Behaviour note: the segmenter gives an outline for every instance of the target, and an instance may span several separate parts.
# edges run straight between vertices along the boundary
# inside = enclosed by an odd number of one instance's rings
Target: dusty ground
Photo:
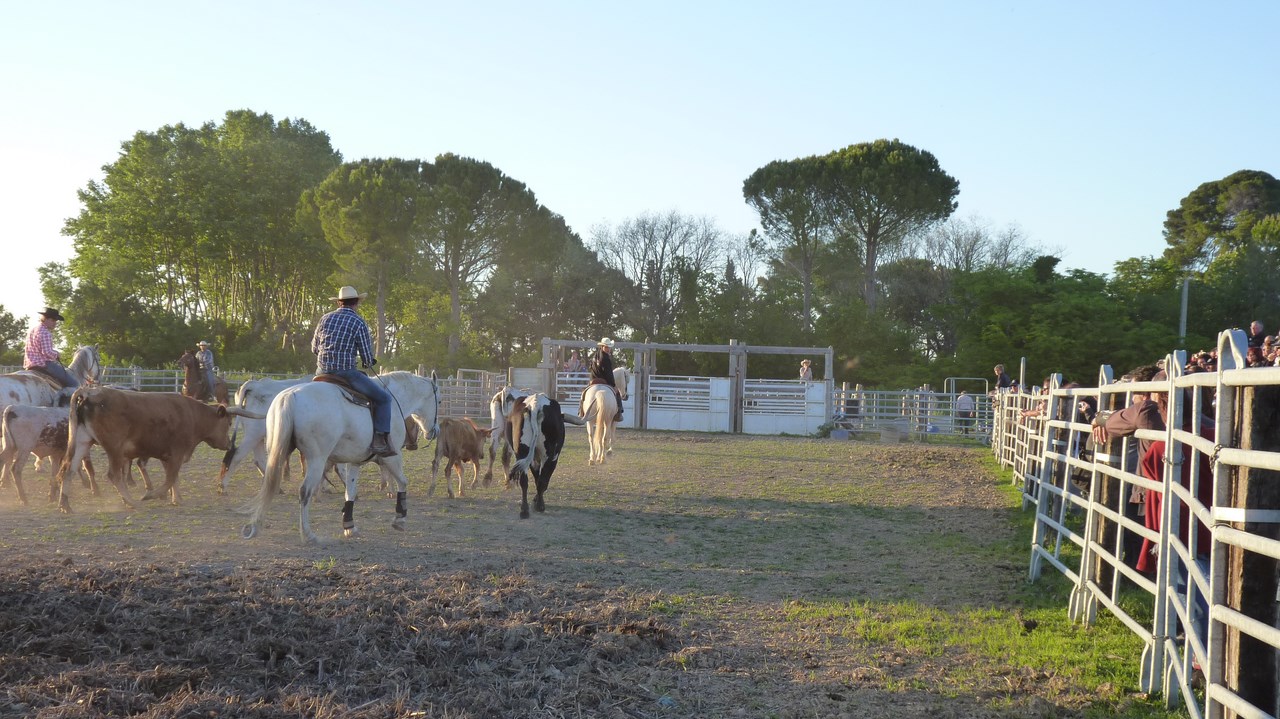
[[[1072,716],[1088,708],[1093,698],[1018,667],[995,667],[989,684],[955,686],[948,669],[966,656],[922,656],[788,617],[793,601],[914,602],[936,609],[983,605],[1012,615],[1011,590],[1023,581],[1023,556],[1002,554],[1010,536],[1005,499],[979,465],[983,450],[801,439],[623,432],[610,466],[587,468],[585,437],[573,433],[549,493],[547,513],[518,520],[518,490],[479,487],[460,499],[424,495],[431,464],[427,451],[408,454],[410,523],[406,532],[392,532],[393,502],[377,491],[376,472],[367,469],[356,511],[361,537],[306,547],[299,538],[293,491],[275,499],[263,535],[243,541],[237,511],[261,486],[252,468],[238,470],[227,497],[216,493],[217,453],[204,448],[182,474],[183,506],[147,502],[128,512],[109,487],[97,498],[76,485],[69,517],[44,502],[47,474],[26,471],[31,506],[19,506],[11,485],[0,493],[0,717],[195,716],[294,717],[587,717]],[[321,536],[339,536],[341,495],[319,496],[312,517]]]

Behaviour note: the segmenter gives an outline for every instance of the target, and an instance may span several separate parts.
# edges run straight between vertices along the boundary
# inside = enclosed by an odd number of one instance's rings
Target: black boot
[[[379,457],[391,457],[397,455],[397,451],[390,446],[388,439],[389,432],[375,432],[369,450],[371,453]]]

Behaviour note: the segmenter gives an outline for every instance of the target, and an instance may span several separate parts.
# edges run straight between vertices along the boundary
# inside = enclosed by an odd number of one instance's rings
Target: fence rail
[[[1011,468],[1025,508],[1036,512],[1028,575],[1034,582],[1048,565],[1073,583],[1067,613],[1075,621],[1093,623],[1101,606],[1144,641],[1140,670],[1142,691],[1162,692],[1169,707],[1184,702],[1191,717],[1275,717],[1280,711],[1280,612],[1276,611],[1280,550],[1280,507],[1274,489],[1280,467],[1280,424],[1271,418],[1279,392],[1259,393],[1280,386],[1280,368],[1245,368],[1245,334],[1232,329],[1219,337],[1219,369],[1214,373],[1182,374],[1186,354],[1178,352],[1167,357],[1168,379],[1148,382],[1113,382],[1111,368],[1102,367],[1097,388],[1061,387],[1061,377],[1053,377],[1049,394],[999,394],[994,408],[993,451],[1002,464]],[[1128,436],[1094,447],[1084,401],[1104,409],[1129,407],[1136,393],[1166,398],[1165,429],[1141,429]],[[1194,676],[1200,671],[1208,688],[1199,691]],[[1246,480],[1257,482],[1262,491],[1250,491]]]

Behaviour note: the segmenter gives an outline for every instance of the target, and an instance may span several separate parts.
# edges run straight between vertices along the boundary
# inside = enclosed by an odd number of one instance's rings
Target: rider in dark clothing
[[[614,375],[614,368],[611,354],[614,342],[611,338],[606,337],[601,339],[589,363],[588,370],[591,376],[590,385],[603,384],[608,385],[614,391],[618,410],[614,421],[621,421],[623,416],[621,395],[616,385]]]

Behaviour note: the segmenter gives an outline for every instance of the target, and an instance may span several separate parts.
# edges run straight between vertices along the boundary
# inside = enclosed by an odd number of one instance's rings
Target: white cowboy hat
[[[197,342],[197,346],[206,347],[211,346],[211,344],[207,341],[202,341],[204,340]]]
[[[358,293],[356,289],[352,286],[343,286],[336,297],[330,298],[337,301],[359,298],[362,299],[366,297],[368,293]]]
[[[614,340],[607,337],[602,337],[598,343],[599,346],[606,346],[610,348],[614,347]]]

